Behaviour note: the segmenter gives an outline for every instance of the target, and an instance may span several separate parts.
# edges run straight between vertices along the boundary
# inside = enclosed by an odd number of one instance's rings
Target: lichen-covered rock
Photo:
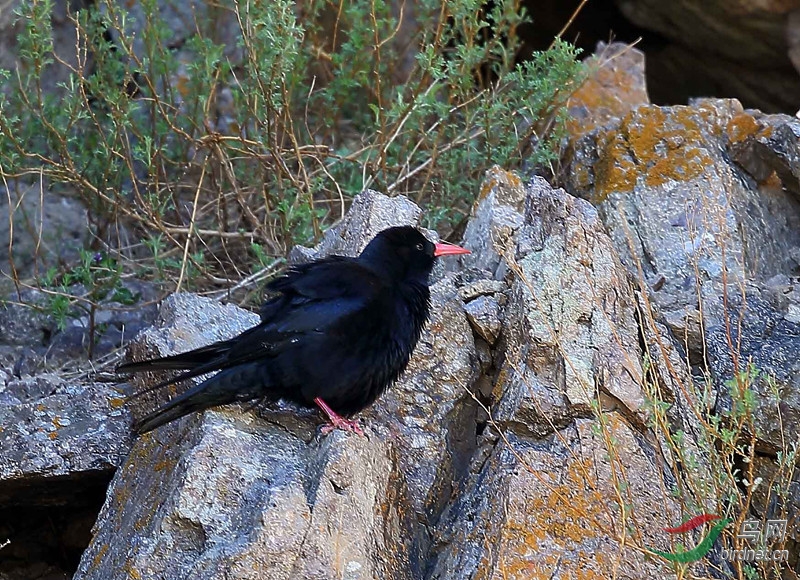
[[[614,42],[609,44],[598,42],[594,54],[587,58],[584,62],[588,75],[581,85],[570,97],[567,104],[569,114],[567,128],[573,137],[584,134],[622,117],[639,106],[650,103],[646,85],[644,53],[625,43]]]
[[[642,374],[638,353],[638,327],[634,316],[635,306],[625,272],[593,206],[560,190],[554,190],[542,178],[534,178],[528,187],[524,224],[518,234],[517,258],[510,257],[514,278],[504,322],[504,357],[495,390],[498,400],[494,413],[496,421],[511,422],[524,431],[530,430],[542,436],[575,416],[589,416],[591,405],[601,392],[619,402],[634,421],[642,422],[644,398],[640,386]]]
[[[674,483],[647,434],[636,301],[626,273],[593,207],[536,177],[526,187],[525,216],[502,256],[509,268],[505,281],[511,284],[501,336],[495,346],[494,363],[485,367],[492,381],[486,428],[471,458],[469,471],[436,526],[427,579],[565,578],[586,576],[639,578],[663,576],[668,571],[660,562],[643,557],[642,549],[668,549],[669,538],[660,530],[681,519],[681,507],[668,493]],[[466,296],[480,295],[490,287],[465,275]],[[476,252],[493,252],[494,248],[484,247]]]
[[[375,405],[360,415],[368,437],[348,436],[338,431],[321,438],[315,427],[321,422],[314,410],[303,411],[291,405],[272,405],[254,414],[235,405],[189,416],[137,439],[127,461],[113,481],[92,542],[83,557],[76,578],[176,577],[191,569],[194,578],[421,578],[429,543],[425,524],[435,521],[453,490],[453,482],[460,480],[475,443],[475,410],[473,388],[479,365],[472,333],[451,275],[431,286],[432,315],[403,377]],[[164,302],[160,319],[164,328],[143,332],[133,350],[136,358],[180,352],[233,334],[256,322],[256,316],[191,295],[177,295]],[[372,214],[405,201],[372,196],[371,209],[357,208],[358,224],[349,224],[364,237],[337,235],[337,240],[349,240],[350,248],[331,242],[320,251],[357,252],[372,235],[367,225],[380,229],[403,217]],[[146,385],[158,379],[146,376]]]
[[[733,160],[742,167],[760,183],[768,183],[774,174],[782,186],[800,197],[800,120],[786,115],[762,115],[757,112],[743,111],[728,122],[727,135],[730,142],[730,150]]]
[[[477,200],[473,205],[471,215],[464,234],[463,247],[471,251],[471,255],[464,256],[460,263],[465,267],[489,271],[498,280],[503,278],[505,272],[500,266],[503,261],[501,256],[509,244],[514,233],[522,223],[522,213],[525,197],[525,190],[522,180],[516,175],[497,166],[492,166],[488,171]]]
[[[597,577],[642,578],[664,577],[665,567],[631,546],[665,549],[668,539],[661,529],[680,519],[680,509],[653,483],[663,477],[658,465],[653,459],[653,449],[636,434],[619,414],[611,413],[602,425],[593,420],[581,419],[545,439],[532,439],[509,433],[495,444],[469,480],[462,494],[447,508],[437,535],[441,549],[432,563],[428,579],[437,580],[488,578],[494,580],[541,578]],[[624,517],[618,503],[610,499],[621,494],[633,499]],[[619,539],[628,536],[628,546],[623,546]]]
[[[16,505],[44,505],[69,501],[70,487],[58,484],[66,478],[78,479],[83,476],[91,479],[97,473],[111,473],[124,459],[131,445],[129,432],[130,415],[124,407],[124,397],[108,383],[80,382],[68,381],[54,374],[42,374],[31,377],[18,378],[0,369],[0,505],[10,507]]]
[[[182,578],[189,570],[194,578],[342,578],[415,578],[412,541],[418,534],[408,528],[415,525],[411,513],[398,511],[392,493],[402,489],[402,476],[388,442],[347,436],[340,432],[309,442],[276,425],[260,421],[251,414],[210,412],[199,421],[168,426],[140,439],[114,482],[96,527],[96,536],[83,558],[76,578]]]
[[[747,115],[736,100],[702,100],[690,106],[662,107],[643,105],[618,120],[583,136],[573,147],[567,184],[571,191],[594,202],[620,256],[637,281],[651,284],[653,302],[675,321],[687,317],[697,305],[699,288],[706,280],[741,279],[753,276],[764,279],[796,267],[794,257],[800,242],[800,214],[797,201],[788,193],[776,190],[764,196],[750,177],[732,162],[726,151],[730,139],[745,139],[739,134],[752,124],[744,122]]]

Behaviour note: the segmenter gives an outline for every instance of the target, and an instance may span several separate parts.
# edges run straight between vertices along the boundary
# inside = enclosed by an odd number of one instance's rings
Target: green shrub
[[[43,177],[51,189],[80,198],[89,211],[95,249],[110,252],[129,270],[201,289],[228,285],[251,272],[252,267],[269,268],[296,243],[309,243],[342,214],[351,197],[365,187],[409,196],[427,208],[427,224],[447,235],[464,219],[485,170],[494,163],[513,168],[523,162],[543,165],[556,158],[563,127],[561,108],[582,74],[575,47],[560,41],[527,62],[515,65],[519,25],[530,20],[516,0],[500,0],[489,7],[473,0],[430,0],[398,6],[383,1],[313,2],[229,2],[197,14],[197,32],[178,48],[168,46],[173,33],[160,18],[155,0],[142,1],[136,14],[125,13],[125,4],[104,0],[71,16],[78,30],[77,67],[54,53],[51,26],[52,0],[25,0],[16,11],[24,24],[19,40],[20,68],[3,74],[0,102],[0,176],[8,184]],[[43,90],[43,79],[53,67],[68,67],[68,80],[55,92]],[[220,18],[236,23],[238,46],[216,41]],[[121,231],[137,243],[120,244]]]

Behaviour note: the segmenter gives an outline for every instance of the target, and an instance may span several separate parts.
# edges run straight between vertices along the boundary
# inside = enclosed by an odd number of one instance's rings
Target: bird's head
[[[387,273],[396,281],[411,280],[427,284],[428,278],[437,257],[446,255],[469,254],[469,250],[447,243],[432,243],[416,228],[409,226],[400,226],[386,229],[377,234],[364,249],[359,258],[374,268]]]

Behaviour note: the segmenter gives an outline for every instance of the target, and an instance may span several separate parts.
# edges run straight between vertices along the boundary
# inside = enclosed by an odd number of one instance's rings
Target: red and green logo
[[[708,553],[725,526],[733,520],[729,519],[721,519],[718,515],[706,513],[693,517],[676,527],[663,529],[670,534],[678,534],[691,531],[709,522],[718,520],[707,534],[696,547],[690,550],[675,552],[665,552],[657,550],[651,550],[655,553],[668,560],[675,562],[687,563],[697,561],[703,557]]]

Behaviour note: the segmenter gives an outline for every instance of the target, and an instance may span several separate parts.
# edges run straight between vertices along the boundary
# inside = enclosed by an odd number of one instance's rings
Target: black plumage
[[[275,295],[260,307],[260,324],[233,338],[178,355],[120,365],[118,372],[128,373],[167,369],[185,371],[149,390],[215,371],[220,371],[141,419],[133,426],[137,432],[143,433],[192,412],[227,403],[263,398],[273,400],[284,399],[308,406],[317,405],[326,413],[333,426],[361,432],[356,423],[339,417],[353,415],[373,403],[405,369],[429,315],[428,279],[437,256],[468,252],[457,246],[431,243],[415,227],[392,227],[379,233],[356,258],[334,256],[291,268],[285,275],[271,282],[266,288]]]

